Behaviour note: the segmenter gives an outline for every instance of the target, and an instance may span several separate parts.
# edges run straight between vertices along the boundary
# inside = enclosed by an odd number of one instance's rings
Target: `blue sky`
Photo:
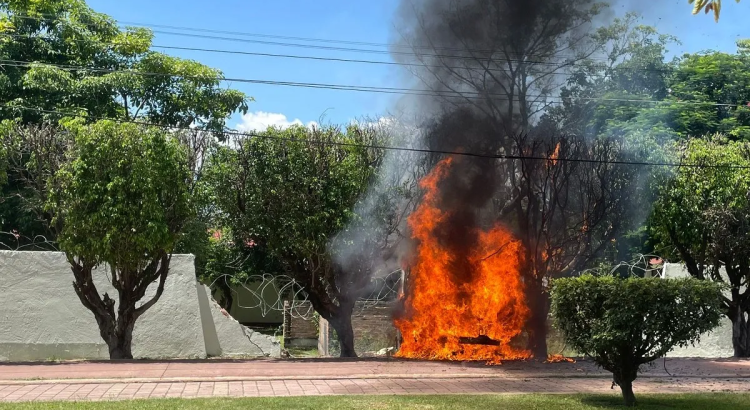
[[[261,34],[379,43],[389,43],[393,27],[392,20],[399,0],[275,0],[218,0],[212,3],[195,0],[88,0],[89,5],[96,10],[110,15],[119,21],[140,24],[157,24]],[[229,85],[255,98],[250,107],[251,114],[244,119],[249,128],[298,120],[304,123],[318,120],[323,114],[328,121],[341,123],[365,116],[375,117],[384,114],[394,105],[396,95],[237,83]],[[375,64],[361,64],[171,50],[160,50],[180,57],[193,59],[222,70],[227,78],[236,78],[334,84],[399,87],[397,67]],[[612,8],[618,15],[630,10],[646,13],[643,23],[656,26],[659,31],[679,37],[683,44],[672,49],[676,54],[711,49],[733,52],[735,40],[750,36],[747,25],[750,20],[750,0],[739,3],[725,0],[720,23],[715,23],[712,17],[703,15],[692,16],[686,0],[632,0],[616,3]],[[391,60],[387,54],[369,54],[202,39],[156,33],[154,45],[220,49],[253,52],[371,60]],[[234,126],[244,121],[236,114],[228,125]],[[271,41],[294,42],[290,40],[265,39]],[[356,45],[343,47],[365,48]]]

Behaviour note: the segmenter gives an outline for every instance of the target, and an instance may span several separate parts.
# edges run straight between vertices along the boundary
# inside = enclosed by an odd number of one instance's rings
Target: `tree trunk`
[[[117,319],[114,321],[116,326],[107,327],[107,329],[101,329],[100,333],[108,346],[111,360],[133,359],[132,350],[132,339],[133,331],[136,319],[135,310],[135,303],[138,301],[133,299],[132,293],[125,291],[119,291],[119,302]]]
[[[547,326],[550,303],[548,293],[543,292],[541,285],[534,283],[527,288],[527,293],[529,302],[530,316],[528,321],[529,343],[528,347],[534,357],[538,359],[547,359],[548,355],[547,344]]]
[[[109,350],[110,360],[129,360],[133,358],[131,347],[132,338],[118,337],[114,335],[107,343]]]
[[[627,382],[621,382],[620,386],[625,404],[628,407],[636,407],[636,399],[633,391],[632,380]]]
[[[747,317],[748,312],[744,312],[741,306],[737,306],[731,318],[733,331],[732,334],[732,340],[734,352],[734,357],[741,358],[745,358],[750,357],[750,322]]]
[[[626,363],[621,363],[616,367],[617,371],[613,371],[613,375],[614,381],[621,389],[622,394],[626,407],[632,407],[636,406],[636,399],[633,390],[633,381],[637,378],[638,366],[632,366],[632,363],[624,362]],[[609,371],[612,371],[611,367]]]
[[[341,307],[331,318],[329,322],[336,332],[339,341],[340,351],[340,357],[345,358],[353,358],[357,357],[354,346],[354,336],[351,318],[353,308],[347,308]]]
[[[93,264],[81,264],[70,255],[66,254],[75,278],[73,285],[75,291],[83,305],[93,313],[99,327],[100,335],[107,345],[111,359],[133,359],[131,347],[134,325],[137,319],[157,302],[162,295],[169,269],[170,255],[164,253],[152,260],[150,264],[136,275],[129,275],[112,270],[112,283],[118,290],[117,315],[115,311],[115,301],[106,293],[101,297],[92,279]],[[149,285],[158,279],[159,282],[154,296],[136,309],[136,303],[142,299]],[[117,287],[122,284],[114,280],[114,273],[127,276],[127,280],[123,281],[127,286]],[[139,278],[138,282],[132,283]]]

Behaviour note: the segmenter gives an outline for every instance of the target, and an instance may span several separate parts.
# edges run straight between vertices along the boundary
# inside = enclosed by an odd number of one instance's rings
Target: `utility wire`
[[[278,46],[362,53],[427,57],[450,60],[463,60],[476,61],[485,57],[481,55],[498,51],[496,50],[479,50],[454,48],[445,50],[453,50],[471,54],[478,53],[479,57],[472,55],[457,55],[426,53],[410,51],[379,50],[294,43],[246,39],[222,36],[202,35],[194,32],[225,33],[237,33],[218,30],[195,28],[181,28],[179,29],[192,31],[185,33],[171,31],[151,30],[153,33],[178,36],[209,39],[221,41],[229,41]],[[502,62],[541,65],[556,67],[576,66],[576,60],[583,60],[582,56],[560,56],[566,57],[570,60],[556,62],[548,61],[535,61],[531,59],[515,58],[500,58]],[[304,41],[320,41],[330,43],[357,44],[385,44],[379,43],[349,42],[338,40],[313,39],[301,37],[278,36],[261,34],[243,33],[247,36],[256,36],[264,38],[294,39]],[[665,69],[629,67],[612,67],[613,70],[656,72],[665,73],[669,71]],[[423,63],[393,62],[398,65],[430,67],[430,64]],[[151,24],[145,24],[134,27],[138,28],[161,27],[176,27],[171,26]],[[441,50],[442,49],[424,46],[416,46],[411,49]],[[37,17],[16,15],[21,18],[42,21],[47,20]],[[201,51],[208,51],[229,53],[229,50],[202,49]],[[63,20],[55,20],[54,22],[62,24],[72,24]],[[501,68],[493,68],[487,71],[509,71]],[[165,46],[161,45],[154,48],[174,48],[171,46]],[[608,60],[594,59],[588,59],[593,61],[608,62]],[[388,64],[392,62],[373,62],[372,63]],[[442,64],[434,67],[449,68]],[[466,69],[466,67],[452,67],[456,69]],[[352,60],[350,62],[365,62]],[[562,73],[547,73],[557,75]],[[284,55],[271,55],[281,57]],[[350,59],[339,59],[345,61]],[[408,48],[410,46],[400,46]]]
[[[750,166],[732,165],[695,164],[683,163],[599,160],[575,158],[558,158],[552,159],[548,157],[499,154],[487,154],[459,151],[426,149],[370,144],[361,144],[333,141],[326,141],[274,136],[265,134],[238,131],[226,130],[220,134],[240,137],[269,139],[292,142],[302,142],[323,145],[375,149],[383,150],[446,155],[491,159],[521,160],[556,161],[578,163],[623,165],[701,168],[750,169]],[[108,120],[120,123],[157,127],[172,131],[195,131],[219,133],[211,131],[199,130],[188,127],[179,127],[152,123],[144,121],[126,120],[102,117],[97,117],[65,112],[57,110],[50,110],[31,107],[10,105],[0,105],[0,109],[6,109],[11,110],[16,109],[46,113],[56,114],[64,116],[98,120]]]
[[[297,59],[338,62],[351,63],[384,65],[410,67],[416,67],[457,70],[483,71],[494,72],[509,73],[509,69],[498,67],[485,68],[481,67],[463,66],[456,66],[422,63],[356,59],[298,55],[255,52],[237,50],[176,46],[154,44],[150,47],[157,49],[204,52],[209,53],[254,56]],[[612,67],[613,70],[621,71],[652,72],[666,73],[670,70],[662,69],[656,69],[629,67]],[[548,73],[544,75],[569,76],[567,72],[556,71]],[[572,63],[572,67],[577,66]]]
[[[404,62],[342,58],[271,53],[253,52],[238,50],[232,50],[164,45],[156,44],[152,44],[151,48],[160,49],[205,52],[222,54],[255,56],[296,59],[352,63],[387,65],[393,66],[415,67],[458,70],[481,71],[505,73],[506,74],[510,73],[510,69],[501,67],[473,67],[468,65],[462,66],[453,66],[446,64],[432,64],[424,62]],[[665,73],[669,71],[664,69],[655,69],[631,67],[621,67],[612,67],[612,70],[620,71],[643,72],[654,72]],[[0,36],[15,38],[53,40],[53,38],[43,36],[18,34],[0,33]],[[546,76],[552,75],[559,76],[569,76],[569,73],[560,71],[553,71],[543,74]],[[549,63],[561,68],[565,66],[573,67],[578,66],[574,63],[566,64],[565,63],[557,64]],[[503,62],[519,62],[522,60],[502,59]],[[77,39],[69,39],[66,41],[81,42],[86,42],[85,40]],[[124,43],[111,42],[105,45],[124,45]],[[523,63],[531,63],[528,60]]]
[[[392,94],[478,99],[483,100],[489,98],[502,101],[510,101],[507,94],[489,93],[474,91],[448,91],[421,89],[414,89],[394,87],[364,86],[337,84],[298,82],[239,78],[219,78],[220,81],[269,85],[349,91]],[[34,64],[53,67],[68,71],[85,71],[105,73],[124,73],[141,76],[166,77],[199,80],[215,80],[215,77],[182,75],[131,70],[124,70],[56,64],[39,63],[17,60],[0,60],[0,67],[28,67]],[[660,104],[671,104],[697,106],[709,106],[736,107],[742,104],[689,101],[659,100],[652,100],[632,98],[586,97],[574,97],[573,100]],[[545,98],[549,104],[560,104],[565,102],[564,97],[539,95],[527,95],[528,98],[535,99]]]
[[[198,32],[256,38],[265,38],[281,40],[287,40],[336,44],[368,46],[372,47],[401,48],[412,50],[413,51],[405,54],[414,54],[413,50],[419,49],[478,53],[491,53],[498,50],[480,49],[474,49],[451,47],[443,47],[408,45],[393,43],[382,43],[328,39],[288,36],[254,33],[209,29],[205,28],[143,23],[120,21],[114,19],[110,19],[114,22],[122,29],[133,28],[155,28],[171,30],[186,31],[190,34]],[[49,22],[72,26],[71,22],[65,20],[61,20],[60,16],[41,13],[37,16],[33,16],[21,14],[13,14],[14,17],[42,22]],[[355,49],[353,50],[366,52],[373,51],[379,53],[391,53],[387,50],[369,50]],[[180,33],[170,32],[163,32],[169,34],[180,35]],[[577,58],[577,56],[568,55],[569,58]],[[154,32],[160,31],[150,30]]]

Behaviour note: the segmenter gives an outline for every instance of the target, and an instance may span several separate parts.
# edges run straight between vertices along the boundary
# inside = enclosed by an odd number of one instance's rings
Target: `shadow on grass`
[[[746,409],[750,407],[747,395],[733,394],[696,394],[692,395],[674,394],[667,394],[655,396],[651,395],[636,395],[637,403],[637,409],[648,409],[652,410],[671,409],[689,410],[708,409]],[[604,396],[595,395],[591,396],[579,396],[580,402],[586,408],[611,409],[622,409],[627,408],[624,404],[621,396]]]

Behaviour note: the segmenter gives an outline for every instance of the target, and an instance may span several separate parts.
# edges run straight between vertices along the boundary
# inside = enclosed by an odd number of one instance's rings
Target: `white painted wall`
[[[242,325],[227,312],[223,310],[217,302],[209,297],[211,293],[209,286],[198,284],[198,295],[205,332],[206,352],[209,356],[232,357],[257,356],[262,357],[280,357],[280,340],[254,331]],[[213,328],[208,331],[208,327]]]
[[[732,336],[732,330],[731,321],[727,318],[723,316],[720,326],[713,331],[701,336],[700,343],[695,346],[690,346],[683,348],[677,348],[666,355],[669,357],[703,357],[712,358],[733,357]],[[683,264],[666,264],[664,272],[664,278],[684,278],[690,276]]]
[[[56,359],[108,359],[108,349],[100,336],[93,314],[84,308],[72,287],[73,275],[63,254],[58,252],[24,252],[0,251],[0,292],[3,296],[0,306],[0,361],[26,361]],[[206,300],[200,301],[202,286],[196,282],[193,255],[173,255],[163,295],[159,301],[136,322],[133,339],[133,355],[138,358],[202,358],[207,356],[207,343],[215,349],[217,340],[227,339],[226,335],[217,333],[217,329],[228,333],[232,327],[220,318],[218,325],[212,319],[217,319],[210,306],[215,303],[204,293]],[[106,269],[100,267],[95,274],[95,283],[101,293],[107,292],[115,299],[116,294],[106,276]],[[278,342],[270,336],[254,335],[266,343],[269,356],[279,356]],[[243,348],[241,344],[229,350],[242,350],[244,355],[265,355],[248,339]],[[148,289],[144,302],[152,296],[156,288],[156,282]]]

